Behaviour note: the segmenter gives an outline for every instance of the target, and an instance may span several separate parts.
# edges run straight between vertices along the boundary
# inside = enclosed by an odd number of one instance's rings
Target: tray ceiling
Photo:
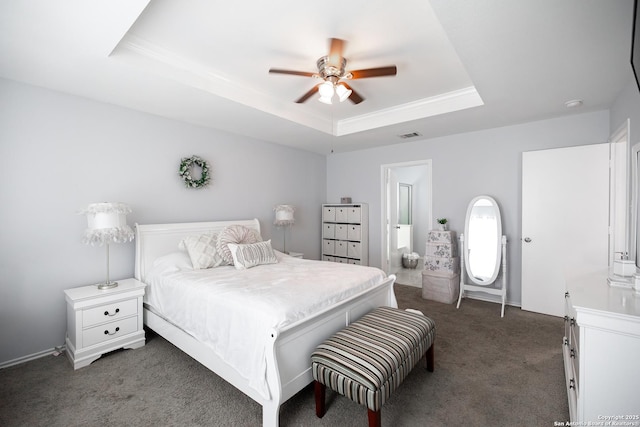
[[[5,34],[0,41],[0,76],[171,118],[316,152],[345,151],[405,142],[399,135],[417,134],[416,140],[607,108],[632,77],[629,62],[633,1],[536,0],[508,1],[425,0],[325,2],[319,8],[294,0],[240,2],[117,0],[103,3],[69,0],[64,12],[50,1],[4,2],[0,7],[0,26]],[[348,69],[361,69],[396,64],[397,76],[352,80],[350,84],[366,101],[356,105],[348,101],[327,106],[317,101],[317,95],[300,105],[293,102],[319,82],[316,78],[268,74],[270,67],[315,72],[317,59],[328,53],[330,37],[345,39]],[[578,98],[584,100],[583,108],[568,110],[563,102]]]

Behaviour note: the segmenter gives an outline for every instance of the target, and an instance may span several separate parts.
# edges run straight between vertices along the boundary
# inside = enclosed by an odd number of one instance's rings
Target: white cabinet
[[[638,425],[640,421],[640,394],[637,389],[640,376],[640,297],[630,289],[612,287],[607,284],[607,271],[601,273],[568,281],[565,297],[565,329],[563,341],[563,354],[565,369],[565,375],[571,421],[582,425],[609,421],[636,423],[631,425]]]
[[[368,204],[324,204],[322,208],[322,259],[328,261],[364,265],[368,265]]]
[[[109,289],[101,290],[94,285],[68,289],[64,291],[67,304],[67,321],[66,352],[75,370],[87,366],[107,352],[121,348],[138,348],[145,345],[145,333],[143,327],[143,319],[142,300],[146,284],[133,279],[120,280],[117,287]]]

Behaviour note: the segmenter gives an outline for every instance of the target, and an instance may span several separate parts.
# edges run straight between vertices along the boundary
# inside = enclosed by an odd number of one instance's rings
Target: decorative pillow
[[[218,266],[222,264],[222,259],[219,255],[216,247],[217,235],[213,233],[207,233],[200,235],[194,235],[188,236],[179,243],[179,248],[183,248],[187,250],[193,266],[193,269],[204,269]]]
[[[217,247],[218,253],[227,264],[233,265],[234,263],[233,257],[229,248],[228,249],[228,244],[247,244],[256,243],[262,241],[260,234],[256,230],[240,225],[230,225],[218,234]]]
[[[232,255],[235,268],[239,270],[247,269],[258,265],[267,264],[273,264],[278,262],[275,254],[271,246],[271,240],[249,244],[238,244],[230,243],[227,245]]]

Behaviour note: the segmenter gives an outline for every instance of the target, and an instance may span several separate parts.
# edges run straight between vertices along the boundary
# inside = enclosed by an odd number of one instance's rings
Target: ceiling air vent
[[[416,137],[421,136],[421,134],[417,132],[410,132],[412,133],[408,133],[399,135],[398,136],[403,139],[407,139]]]

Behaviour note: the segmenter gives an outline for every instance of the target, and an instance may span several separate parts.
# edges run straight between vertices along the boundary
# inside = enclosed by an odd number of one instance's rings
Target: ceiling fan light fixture
[[[348,99],[354,104],[359,104],[365,99],[355,91],[346,83],[339,83],[343,79],[359,79],[375,77],[394,76],[397,74],[397,67],[394,65],[364,69],[347,71],[347,60],[343,55],[345,41],[337,38],[329,39],[330,46],[328,55],[321,57],[316,61],[318,73],[312,73],[305,71],[300,71],[272,68],[268,71],[271,73],[284,74],[311,77],[322,79],[321,83],[316,85],[295,101],[297,103],[302,103],[306,101],[318,92],[320,96],[320,101],[326,104],[332,104],[333,98],[337,93],[340,103]]]
[[[328,81],[323,82],[325,83],[320,84],[318,90],[321,97],[329,98],[329,99],[333,97],[334,93],[334,87],[332,83]]]
[[[318,90],[320,96],[319,101],[326,104],[332,104],[332,99],[335,93],[335,91],[333,83],[329,81],[326,81],[319,85]]]
[[[352,90],[348,89],[343,83],[337,85],[335,91],[337,95],[339,98],[340,102],[342,102],[346,100],[351,96],[352,92]]]

